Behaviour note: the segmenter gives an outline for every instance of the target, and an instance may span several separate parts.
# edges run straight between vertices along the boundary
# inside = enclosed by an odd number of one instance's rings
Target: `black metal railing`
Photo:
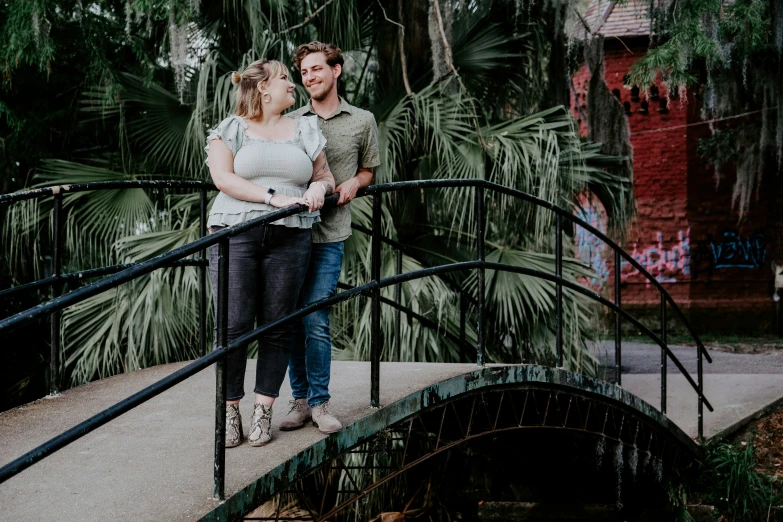
[[[567,210],[520,191],[482,180],[426,180],[375,185],[359,191],[358,197],[372,196],[372,230],[358,229],[371,233],[371,282],[349,288],[331,297],[311,304],[286,317],[261,326],[229,343],[227,339],[227,323],[229,239],[254,228],[305,211],[303,207],[289,207],[206,236],[206,191],[215,189],[213,185],[192,181],[154,181],[98,182],[46,188],[0,196],[0,204],[48,196],[55,197],[54,228],[55,267],[51,278],[2,291],[2,296],[27,289],[61,285],[69,281],[108,274],[105,278],[62,295],[0,321],[0,334],[46,315],[52,316],[52,372],[60,373],[59,314],[63,309],[161,268],[179,266],[198,266],[200,270],[200,316],[199,345],[201,357],[175,372],[86,420],[0,468],[0,484],[70,443],[210,366],[216,364],[214,498],[224,499],[225,472],[226,358],[228,353],[258,339],[268,330],[286,322],[300,319],[308,314],[363,295],[372,298],[371,367],[371,406],[379,407],[381,340],[380,316],[381,304],[393,305],[397,311],[397,337],[399,342],[399,313],[404,312],[425,324],[427,319],[401,305],[401,284],[429,276],[472,270],[477,270],[478,289],[473,303],[476,315],[476,362],[483,366],[485,349],[485,270],[508,271],[547,280],[556,285],[556,350],[558,365],[562,368],[564,361],[563,334],[563,287],[597,302],[615,312],[616,377],[621,384],[621,320],[628,321],[659,345],[661,352],[661,411],[666,409],[666,369],[668,360],[672,361],[696,392],[698,405],[698,436],[703,437],[703,405],[714,411],[703,393],[703,359],[712,360],[680,309],[660,283],[635,260],[604,234]],[[196,189],[200,191],[201,238],[193,242],[151,259],[128,265],[119,265],[70,274],[61,274],[62,262],[62,198],[67,194],[104,188],[147,188]],[[451,187],[473,187],[477,236],[475,260],[437,266],[402,274],[402,245],[381,235],[381,214],[384,194],[407,189],[442,189]],[[556,234],[555,273],[486,261],[484,249],[485,222],[484,190],[505,194],[552,211],[555,215]],[[592,233],[614,251],[615,287],[614,300],[610,301],[591,289],[563,278],[563,219]],[[620,275],[622,259],[629,263],[657,289],[661,297],[661,336],[657,335],[621,307]],[[695,381],[667,345],[667,307],[671,308],[692,335],[697,345],[697,377]],[[206,353],[206,249],[216,245],[218,249],[218,271],[215,350]],[[396,275],[381,279],[381,246],[383,241],[398,249]],[[460,299],[460,350],[466,348],[464,326],[469,305],[467,296]],[[395,287],[395,302],[381,296],[381,288]],[[329,196],[328,204],[335,205],[337,196]],[[453,340],[454,334],[443,332]]]
[[[216,189],[214,185],[198,181],[160,180],[135,180],[131,181],[102,181],[47,187],[21,192],[0,195],[0,205],[52,196],[54,201],[52,223],[52,276],[36,281],[2,290],[0,290],[0,299],[26,291],[51,287],[52,303],[56,301],[64,283],[83,280],[121,272],[132,269],[137,263],[121,264],[62,274],[64,241],[62,232],[64,223],[63,201],[64,195],[101,190],[141,188],[153,189],[200,190],[200,236],[205,237],[206,230],[207,191]],[[206,268],[208,264],[206,257],[206,249],[202,249],[198,259],[176,258],[161,267],[199,266],[199,288],[200,292],[199,315],[199,355],[206,354],[206,333],[205,326],[207,322]],[[55,306],[51,312],[51,325],[49,394],[55,394],[60,391],[61,365],[60,311],[64,308]],[[26,312],[22,312],[13,317],[23,316]],[[89,295],[74,302],[84,301]],[[0,335],[4,331],[0,327]],[[39,309],[35,307],[29,311]],[[7,328],[14,328],[13,324]]]

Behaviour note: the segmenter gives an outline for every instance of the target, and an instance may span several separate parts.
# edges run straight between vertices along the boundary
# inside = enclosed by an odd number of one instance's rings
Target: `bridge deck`
[[[205,514],[217,505],[211,498],[214,398],[214,371],[208,369],[112,422],[0,485],[0,520],[18,521],[61,520],[194,520]],[[0,414],[0,461],[4,464],[57,434],[175,370],[183,364],[171,364],[111,378],[68,391],[57,398],[46,399]],[[281,434],[275,427],[285,412],[290,390],[286,381],[275,414],[274,441],[264,448],[252,448],[246,444],[227,451],[227,496],[324,437],[313,427]],[[758,375],[706,375],[705,392],[719,411],[705,415],[705,433],[713,434],[735,422],[741,416],[783,394],[783,374],[760,379]],[[381,373],[381,402],[386,405],[430,384],[475,370],[472,364],[383,363]],[[335,362],[333,368],[334,412],[347,424],[366,416],[369,412],[369,362]],[[695,397],[679,376],[671,376],[669,415],[687,434],[695,435]],[[659,405],[657,375],[625,375],[623,387],[655,406]],[[247,396],[242,406],[247,431],[251,398]],[[253,364],[249,366],[245,389],[252,389]]]
[[[19,522],[49,520],[56,514],[58,520],[194,520],[213,509],[217,502],[211,499],[214,431],[214,370],[208,369],[122,416],[28,469],[0,486],[0,519]],[[70,427],[185,365],[170,364],[103,380],[70,390],[53,399],[46,399],[0,414],[0,462],[6,463]],[[287,410],[290,388],[286,379],[275,409],[272,444],[261,448],[253,448],[246,444],[226,451],[226,490],[227,496],[325,436],[311,426],[292,432],[278,432],[276,426]],[[384,364],[381,371],[381,404],[388,404],[430,384],[477,369],[473,364]],[[370,365],[363,362],[334,362],[333,367],[332,391],[335,414],[345,423],[352,423],[370,412]],[[248,394],[241,403],[245,432],[249,427],[252,399]],[[248,364],[245,389],[252,390],[255,364]]]

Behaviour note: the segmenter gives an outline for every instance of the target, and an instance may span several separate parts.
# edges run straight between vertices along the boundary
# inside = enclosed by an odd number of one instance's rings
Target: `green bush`
[[[752,521],[767,520],[770,508],[778,505],[782,499],[776,490],[774,478],[757,470],[753,444],[748,442],[744,447],[723,442],[706,444],[704,458],[700,463],[699,489],[707,492],[706,503],[714,505],[720,513],[731,516],[735,521]]]

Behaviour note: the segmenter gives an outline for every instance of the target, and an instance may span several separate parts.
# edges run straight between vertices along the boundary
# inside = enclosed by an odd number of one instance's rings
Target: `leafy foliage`
[[[777,506],[782,499],[776,491],[769,476],[757,471],[753,444],[737,445],[724,442],[706,444],[706,454],[704,460],[700,463],[701,467],[699,488],[708,491],[707,501],[717,507],[721,513],[731,516],[731,520],[742,521],[766,520],[771,506]]]
[[[694,93],[703,100],[703,119],[720,121],[723,117],[734,117],[743,113],[760,114],[761,124],[740,120],[733,125],[709,125],[714,137],[727,131],[737,138],[733,147],[737,153],[731,158],[720,152],[708,158],[715,166],[717,180],[721,179],[723,165],[736,166],[737,177],[733,193],[733,201],[741,219],[758,191],[765,173],[775,164],[778,174],[783,167],[783,77],[781,73],[783,46],[783,4],[774,0],[739,0],[728,2],[717,0],[694,0],[687,2],[673,2],[666,0],[656,0],[651,3],[652,29],[656,43],[644,57],[634,63],[626,78],[626,83],[646,87],[661,79],[668,89],[686,96],[689,87],[704,86],[704,93]],[[707,152],[710,146],[706,144],[702,151]]]
[[[575,193],[593,189],[619,223],[630,215],[630,185],[601,168],[617,159],[600,155],[595,145],[582,142],[568,112],[561,108],[538,109],[546,82],[541,75],[547,60],[537,43],[543,35],[534,12],[508,18],[505,13],[520,9],[511,2],[455,4],[450,44],[455,72],[434,83],[430,63],[420,61],[410,97],[402,87],[399,54],[382,35],[399,30],[380,3],[333,0],[315,15],[318,5],[310,0],[202,3],[182,0],[160,3],[138,0],[93,2],[88,10],[65,0],[43,0],[40,4],[53,26],[53,72],[73,62],[74,34],[89,47],[88,59],[76,64],[85,76],[70,86],[77,94],[70,113],[77,124],[72,147],[58,149],[52,158],[30,161],[37,184],[64,184],[87,180],[174,177],[209,180],[202,153],[206,131],[231,111],[230,73],[261,57],[275,57],[289,64],[295,44],[316,38],[339,42],[347,58],[339,89],[353,102],[373,110],[378,122],[382,164],[376,171],[376,182],[436,178],[482,178],[527,192],[567,208],[575,205]],[[66,360],[73,383],[195,355],[197,277],[195,268],[163,270],[68,309],[63,318]],[[197,238],[198,197],[139,190],[125,190],[67,196],[68,270],[146,259]],[[474,256],[476,232],[472,189],[391,194],[385,198],[383,233],[407,245],[401,261],[405,272]],[[554,286],[540,279],[487,272],[488,356],[491,361],[552,361]],[[384,360],[456,361],[461,348],[441,332],[459,336],[460,294],[476,301],[476,275],[461,274],[417,280],[401,285],[402,304],[440,326],[435,331],[403,316],[400,341],[396,336],[396,311],[383,307]],[[487,259],[554,273],[552,215],[503,195],[487,194]],[[48,204],[44,201],[13,206],[4,224],[4,255],[18,282],[32,278],[21,266],[32,257],[38,275],[47,247]],[[333,310],[334,351],[339,359],[368,357],[370,304],[358,298]],[[592,332],[593,308],[581,298],[566,292],[567,365],[591,374],[594,364],[585,347]],[[356,232],[346,243],[342,282],[355,286],[369,280],[369,238]],[[13,86],[32,71],[7,61],[5,89],[14,94],[14,106],[4,113],[11,123],[25,98]],[[370,226],[369,200],[358,199],[352,205],[353,222]],[[588,275],[588,268],[569,258],[563,272],[571,280]],[[3,7],[22,25],[32,17],[15,0]],[[395,274],[396,253],[383,251],[383,275]],[[408,21],[407,34],[426,34],[426,19]],[[419,48],[404,48],[410,62],[427,55]],[[26,30],[0,21],[2,35]],[[30,63],[42,70],[39,51],[30,49]],[[466,341],[475,343],[475,329],[467,325]],[[395,288],[387,288],[382,296],[394,299]],[[297,99],[303,104],[307,94],[299,87]],[[473,304],[468,309],[469,323],[475,323]],[[18,48],[5,45],[3,57]]]

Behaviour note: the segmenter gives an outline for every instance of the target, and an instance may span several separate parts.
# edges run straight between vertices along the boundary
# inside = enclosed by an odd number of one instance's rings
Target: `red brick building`
[[[780,258],[778,240],[781,234],[780,184],[774,172],[765,173],[764,185],[742,220],[731,202],[735,175],[731,168],[723,168],[719,182],[713,166],[706,164],[697,151],[700,138],[711,135],[710,123],[703,120],[698,89],[689,89],[686,96],[668,92],[662,83],[639,90],[624,84],[623,79],[633,63],[645,54],[650,44],[648,10],[649,2],[631,1],[619,7],[608,0],[592,1],[585,18],[592,30],[605,38],[605,82],[626,108],[633,150],[634,190],[637,214],[626,235],[625,249],[665,286],[700,331],[774,332],[775,318],[772,262]],[[658,315],[659,298],[657,292],[627,263],[621,270],[623,303],[645,310],[650,320]],[[585,65],[573,77],[575,91],[571,106],[576,118],[587,116],[587,90],[591,74]],[[598,246],[577,234],[579,257],[594,264],[606,254],[597,250]],[[614,277],[612,262],[598,268],[605,280],[594,284],[611,293]],[[586,217],[595,220],[601,209],[588,209]],[[716,129],[740,120],[711,123]]]

